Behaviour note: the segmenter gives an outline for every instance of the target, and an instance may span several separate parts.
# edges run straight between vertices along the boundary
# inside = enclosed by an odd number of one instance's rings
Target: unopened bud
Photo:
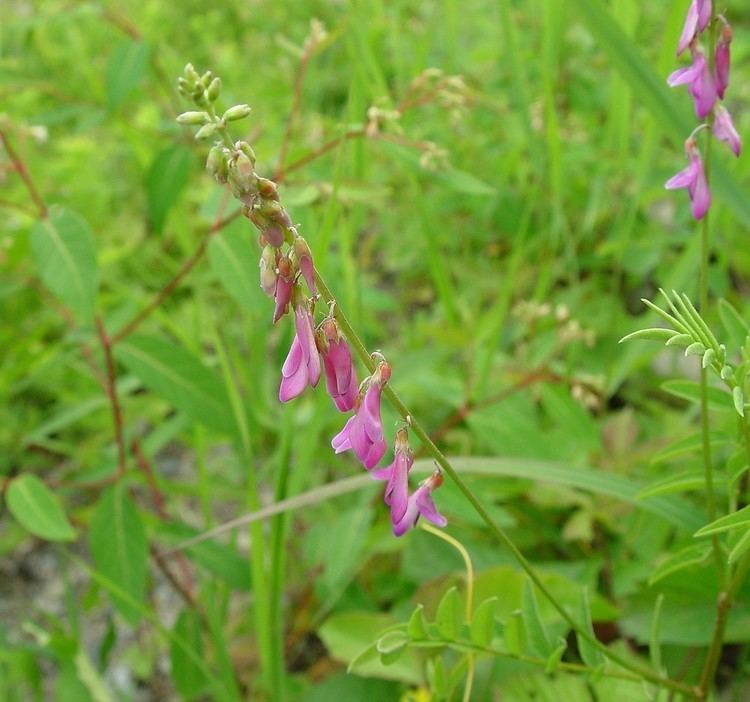
[[[177,116],[176,121],[181,124],[188,125],[202,125],[207,123],[210,118],[206,112],[198,111],[187,111]]]
[[[200,81],[203,85],[205,89],[210,85],[214,78],[214,74],[212,70],[208,70],[200,77]]]
[[[271,246],[267,246],[263,249],[259,263],[260,271],[260,285],[267,296],[273,297],[275,292],[278,276],[276,268],[277,260],[277,250]]]
[[[195,133],[195,138],[199,140],[207,139],[214,135],[217,129],[217,124],[214,122],[210,122],[204,125]]]
[[[314,272],[314,268],[311,251],[304,238],[297,236],[294,241],[294,252],[301,272],[304,277],[311,294],[316,295],[317,291]]]
[[[250,115],[251,109],[249,105],[245,104],[239,104],[241,105],[236,105],[228,109],[223,115],[222,119],[226,122],[230,122],[240,120]]]
[[[184,69],[183,73],[188,82],[194,83],[200,80],[200,76],[199,75],[192,64],[193,63],[187,63]]]
[[[263,199],[258,208],[260,213],[269,219],[285,227],[292,227],[292,222],[288,215],[282,206],[277,201],[273,200]]]
[[[254,166],[256,162],[256,156],[254,151],[248,143],[244,141],[239,141],[235,143],[235,148],[249,158],[253,165]]]
[[[236,195],[239,196],[252,190],[255,178],[254,169],[254,165],[248,156],[241,152],[236,152],[229,162],[228,173],[228,179],[232,185]]]
[[[257,184],[259,194],[266,199],[275,200],[279,200],[278,190],[276,184],[272,181],[266,178],[260,177]]]
[[[394,442],[394,453],[411,453],[411,450],[408,438],[408,431],[406,427],[402,427],[397,430]]]
[[[206,91],[206,97],[209,102],[213,102],[219,97],[221,90],[222,85],[220,78],[216,77],[210,83]]]
[[[218,183],[223,184],[227,183],[228,169],[228,159],[226,151],[221,145],[216,145],[210,149],[207,159],[206,166],[207,171]]]

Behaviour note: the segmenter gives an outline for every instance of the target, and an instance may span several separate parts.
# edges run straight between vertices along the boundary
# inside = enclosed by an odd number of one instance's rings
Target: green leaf
[[[744,416],[744,403],[745,405],[744,393],[741,386],[735,386],[733,389],[732,394],[734,406],[737,412],[740,416]]]
[[[663,593],[660,593],[657,598],[654,607],[653,615],[650,629],[649,644],[649,650],[651,663],[654,670],[660,673],[662,668],[661,645],[661,612],[664,599]]]
[[[226,391],[222,380],[185,349],[173,343],[157,337],[132,335],[116,346],[116,353],[121,362],[150,389],[195,421],[224,433],[234,432],[235,424]]]
[[[702,543],[700,544],[692,544],[671,554],[654,569],[649,578],[649,586],[651,586],[660,580],[676,572],[702,563],[707,559],[711,552],[711,548]]]
[[[559,639],[556,647],[549,655],[545,664],[545,673],[550,674],[554,673],[557,669],[561,660],[561,659],[567,648],[567,642],[563,639]]]
[[[186,655],[182,647],[178,646],[173,639],[170,648],[170,656],[173,681],[178,692],[186,699],[191,699],[202,694],[209,683],[202,669],[195,664],[194,658],[203,658],[204,654],[201,633],[201,621],[196,611],[188,609],[183,609],[176,620],[173,631],[196,655],[192,658]]]
[[[524,584],[521,612],[529,650],[535,656],[545,659],[553,652],[549,637],[540,616],[539,608],[533,584],[527,579]]]
[[[175,205],[181,193],[188,181],[192,159],[192,154],[190,150],[180,145],[175,145],[162,150],[156,157],[149,171],[146,184],[149,221],[153,229],[157,234],[162,232],[170,209]]]
[[[261,295],[259,283],[258,260],[258,252],[246,220],[242,219],[234,222],[212,237],[208,249],[208,255],[211,266],[217,278],[226,291],[245,309],[257,309],[257,304]]]
[[[578,634],[576,635],[579,651],[582,659],[587,666],[595,668],[604,663],[604,658],[602,654],[592,642]],[[596,638],[594,632],[588,593],[588,588],[584,586],[581,590],[579,605],[579,622],[583,628],[592,638]]]
[[[645,329],[641,329],[633,332],[620,339],[619,344],[630,340],[650,340],[665,343],[678,334],[675,331],[663,328],[649,328]]]
[[[440,601],[436,610],[435,619],[435,624],[438,631],[445,639],[452,640],[456,640],[462,623],[463,618],[462,609],[463,605],[461,597],[458,592],[456,587],[452,587],[445,592]]]
[[[470,195],[491,196],[496,194],[496,190],[494,187],[471,174],[463,171],[452,169],[445,171],[437,171],[433,173],[436,180],[441,181],[457,192]]]
[[[651,457],[651,463],[654,464],[698,452],[702,450],[702,433],[696,433],[682,439],[672,442]],[[725,444],[729,441],[727,436],[718,432],[710,432],[709,439],[711,446]]]
[[[473,642],[482,647],[489,647],[493,639],[495,628],[495,611],[498,598],[494,596],[482,601],[474,612],[472,616],[470,627],[470,637]]]
[[[66,517],[58,499],[44,483],[35,475],[28,473],[11,480],[6,497],[8,507],[11,513],[20,524],[32,534],[40,538],[50,541],[69,541],[75,539],[76,534]]]
[[[112,53],[108,62],[106,72],[106,91],[108,107],[113,110],[120,106],[145,75],[148,65],[150,50],[147,44],[143,41],[127,39],[118,44]]]
[[[669,89],[664,78],[658,75],[611,15],[601,0],[573,0],[572,5],[576,7],[588,30],[630,86],[637,100],[650,111],[666,136],[671,140],[675,147],[681,148],[685,135],[690,134],[694,127],[694,118],[687,108],[680,106],[680,97]],[[746,227],[750,226],[750,202],[745,193],[720,163],[712,163],[712,176],[717,192],[721,192],[721,198],[733,211],[739,222]],[[683,104],[688,101],[681,99]]]
[[[519,656],[523,655],[526,648],[525,641],[525,634],[523,626],[523,622],[520,609],[510,614],[511,615],[505,621],[503,634],[505,645],[508,651],[514,655]]]
[[[106,491],[102,497],[91,520],[89,532],[89,543],[96,569],[106,578],[116,583],[132,600],[140,605],[145,605],[148,548],[145,531],[135,507],[122,486],[118,484]],[[136,625],[141,617],[140,609],[133,606],[130,602],[111,593],[114,605],[123,617],[132,625]]]
[[[701,395],[700,384],[696,382],[685,380],[671,380],[664,382],[660,385],[661,389],[670,394],[685,400],[698,404],[701,402]],[[723,390],[713,387],[708,387],[708,398],[709,406],[714,409],[727,410],[732,409],[732,403],[730,394]]]
[[[719,313],[722,324],[732,344],[740,348],[744,345],[750,329],[734,306],[725,299],[719,299]]]
[[[407,634],[413,639],[417,640],[426,639],[428,635],[424,614],[424,608],[422,604],[419,604],[413,611],[410,617],[407,627]]]
[[[48,218],[38,221],[31,229],[30,238],[33,256],[41,278],[46,287],[66,306],[71,310],[80,323],[88,323],[93,319],[95,298],[98,284],[98,272],[94,239],[87,222],[75,212],[58,207],[54,207],[50,210]]]
[[[728,559],[728,563],[731,564],[735,563],[750,547],[750,529],[748,529],[737,541],[732,547]]]
[[[391,665],[397,661],[405,651],[409,642],[409,636],[404,630],[395,630],[386,633],[378,639],[376,646],[381,662],[386,666]]]
[[[657,495],[677,493],[698,490],[705,488],[705,475],[700,472],[685,472],[655,481],[642,489],[639,494],[639,500]]]
[[[736,529],[750,524],[750,506],[747,506],[738,511],[720,518],[701,528],[693,535],[696,537],[701,537]]]
[[[411,684],[420,684],[422,680],[421,665],[414,651],[407,650],[401,658],[392,665],[384,666],[380,660],[375,643],[394,622],[389,616],[377,613],[361,611],[348,611],[331,615],[319,629],[318,632],[332,658],[350,665],[351,671],[358,675],[404,681]]]

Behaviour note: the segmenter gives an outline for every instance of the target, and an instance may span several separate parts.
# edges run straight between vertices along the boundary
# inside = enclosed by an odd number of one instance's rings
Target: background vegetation
[[[333,456],[329,441],[344,421],[321,390],[282,407],[276,399],[280,369],[292,335],[288,319],[271,327],[271,306],[258,287],[255,235],[203,169],[207,147],[173,120],[190,106],[175,92],[175,80],[188,60],[223,77],[225,105],[248,102],[254,113],[242,126],[258,155],[258,172],[280,179],[282,197],[347,313],[370,347],[381,349],[393,366],[392,383],[559,597],[575,609],[582,586],[589,588],[596,635],[626,656],[647,656],[654,604],[661,595],[661,664],[672,677],[695,680],[711,633],[718,585],[702,544],[691,536],[707,519],[700,491],[695,360],[645,344],[616,342],[649,318],[641,301],[660,286],[695,293],[699,243],[684,195],[664,192],[663,182],[685,164],[681,146],[694,120],[688,98],[665,87],[687,2],[512,0],[238,2],[5,2],[0,8],[0,128],[11,148],[0,154],[0,487],[0,700],[263,699],[270,685],[290,700],[459,699],[461,686],[440,685],[421,651],[410,649],[391,666],[371,656],[347,675],[344,668],[390,624],[406,621],[418,602],[432,618],[439,598],[455,583],[464,591],[463,561],[450,545],[419,529],[395,541],[376,484],[341,482],[362,472],[349,456]],[[716,209],[712,211],[710,289],[748,317],[750,199],[746,196],[750,163],[717,149]],[[641,685],[503,659],[479,657],[473,699],[646,699]],[[522,574],[448,481],[435,498],[476,568],[475,602],[496,595],[498,632],[506,631],[524,600]],[[33,232],[42,204],[77,230],[89,227],[97,257],[76,260],[86,282],[97,287],[76,298],[59,257],[46,262]],[[750,590],[745,587],[730,617],[718,681],[725,699],[746,699]],[[169,554],[175,544],[233,518],[291,498],[290,508],[262,521],[265,600],[251,584],[249,526]],[[729,2],[734,33],[731,108],[741,135],[750,123],[750,9],[742,2]],[[735,427],[731,396],[717,390],[714,401],[719,489],[747,466],[721,443]],[[125,457],[118,457],[109,378],[115,377]],[[310,56],[302,50],[315,17],[329,34]],[[555,612],[541,601],[539,617],[556,636],[568,634]],[[25,164],[41,199],[33,202],[10,150]],[[645,496],[642,489],[680,474],[685,479]],[[365,130],[374,105],[382,110],[379,133]],[[413,87],[418,77],[448,87],[436,93]],[[257,609],[268,605],[265,633],[257,631]],[[342,135],[341,144],[308,162],[306,158]],[[389,408],[383,424],[392,436],[399,423]],[[387,113],[417,95],[398,120]]]

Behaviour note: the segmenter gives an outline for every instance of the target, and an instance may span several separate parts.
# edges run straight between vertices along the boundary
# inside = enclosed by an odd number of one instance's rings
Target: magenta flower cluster
[[[307,387],[316,387],[323,371],[328,392],[339,412],[355,411],[332,441],[332,447],[337,454],[350,450],[375,479],[386,481],[384,499],[390,510],[393,533],[400,537],[416,524],[420,516],[439,526],[445,526],[447,522],[434,505],[431,492],[442,484],[442,476],[438,470],[428,478],[410,495],[408,475],[413,463],[413,455],[409,446],[407,429],[403,428],[397,432],[393,462],[385,468],[373,471],[388,449],[381,418],[381,398],[383,388],[390,378],[392,369],[382,357],[373,374],[359,384],[350,348],[338,325],[332,312],[315,328],[313,313],[317,295],[312,257],[305,240],[298,236],[283,255],[280,246],[264,232],[263,241],[266,245],[260,259],[261,288],[274,299],[273,323],[277,321],[292,308],[295,334],[282,369],[278,396],[281,402],[287,402],[302,394]],[[304,279],[312,297],[307,297],[301,289],[300,278]]]
[[[713,16],[712,0],[691,0],[677,49],[678,56],[690,48],[692,61],[690,65],[678,69],[669,76],[667,81],[670,86],[686,85],[692,97],[696,114],[700,120],[705,120],[684,143],[689,162],[687,167],[668,180],[665,185],[666,189],[687,188],[690,197],[693,217],[699,220],[705,216],[711,204],[711,196],[701,156],[694,136],[697,131],[706,127],[710,128],[717,139],[726,143],[735,155],[739,156],[741,149],[741,141],[728,111],[719,101],[724,99],[729,84],[730,62],[731,27],[722,15]],[[712,56],[705,56],[699,41],[707,32],[719,31]]]

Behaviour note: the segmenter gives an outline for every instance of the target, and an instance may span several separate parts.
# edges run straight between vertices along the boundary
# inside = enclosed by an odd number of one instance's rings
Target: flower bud
[[[192,64],[193,63],[187,63],[183,71],[183,74],[188,83],[194,84],[200,80],[200,76],[199,75]]]
[[[228,166],[228,179],[233,188],[235,195],[240,196],[254,189],[253,188],[255,177],[253,161],[244,153],[240,151],[235,153],[230,160]]]
[[[195,135],[195,139],[200,140],[207,139],[214,135],[217,129],[217,124],[214,122],[210,122],[205,124],[197,131]]]
[[[246,104],[239,104],[241,105],[236,105],[228,109],[223,115],[222,119],[226,122],[230,122],[240,120],[248,116],[251,112],[250,106]]]
[[[262,199],[258,207],[259,212],[270,220],[279,224],[286,228],[291,227],[292,223],[290,218],[282,206],[275,200]]]
[[[256,162],[256,156],[254,151],[248,143],[244,141],[239,141],[235,143],[235,148],[249,158],[253,165],[254,166]]]
[[[292,294],[296,273],[293,263],[289,257],[283,257],[278,260],[277,272],[278,276],[274,295],[275,299],[275,306],[273,318],[273,323],[275,323],[286,313]]]
[[[221,79],[216,76],[210,83],[206,91],[206,97],[209,102],[213,102],[219,97],[221,90]]]
[[[207,123],[210,118],[206,112],[198,111],[188,111],[177,116],[176,121],[181,124],[186,125],[202,125]]]
[[[305,240],[301,236],[297,236],[294,241],[294,251],[300,271],[304,277],[311,294],[316,295],[317,291],[314,272],[314,268],[311,251]]]
[[[257,185],[259,193],[263,198],[278,201],[279,199],[278,190],[276,184],[267,178],[259,177]]]
[[[214,74],[212,70],[208,70],[200,77],[200,81],[205,89],[210,85],[214,78]]]
[[[218,183],[223,184],[227,183],[228,167],[228,161],[227,152],[225,148],[218,144],[210,149],[206,163],[206,170]]]
[[[278,275],[276,268],[278,256],[278,250],[268,244],[263,249],[259,263],[260,271],[260,286],[268,297],[273,297],[275,292]]]

